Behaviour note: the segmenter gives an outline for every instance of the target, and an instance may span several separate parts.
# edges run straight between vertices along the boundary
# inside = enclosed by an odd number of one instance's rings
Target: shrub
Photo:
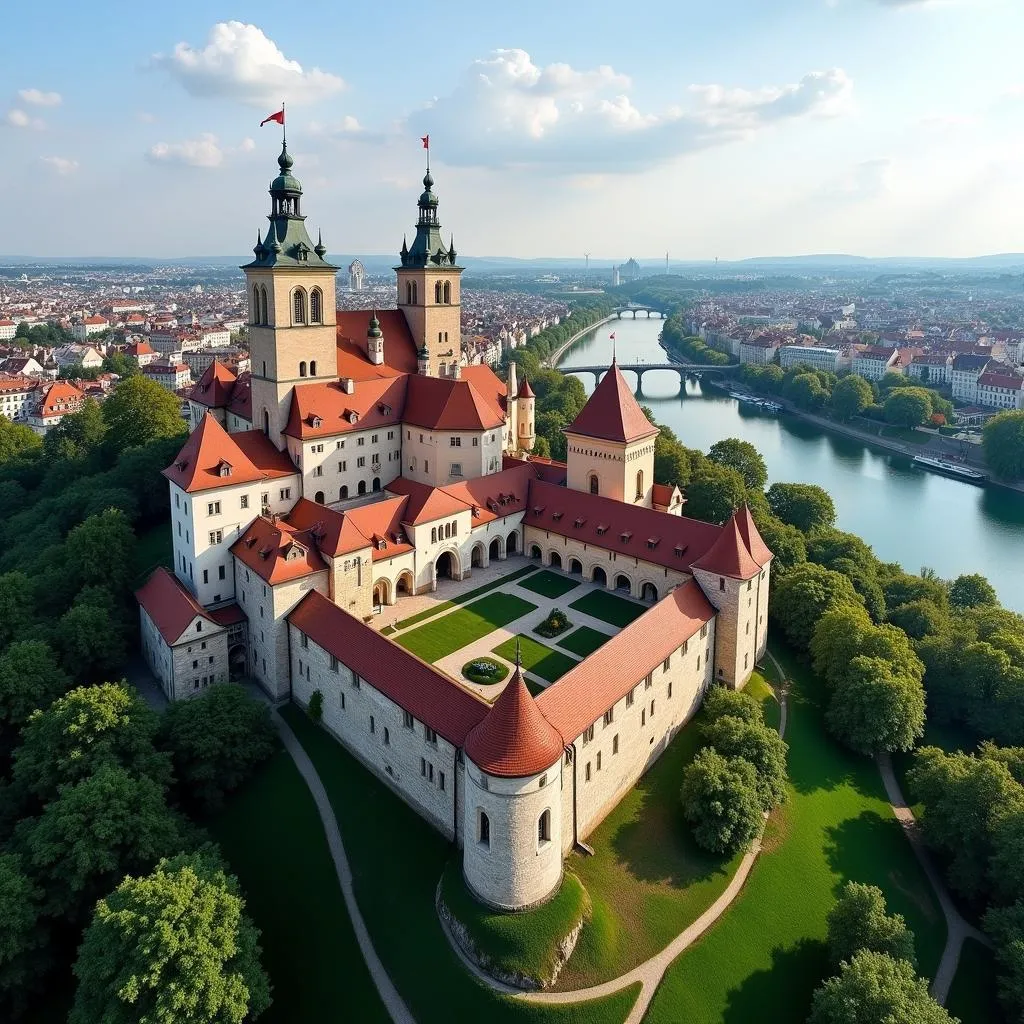
[[[838,969],[842,962],[849,960],[861,949],[888,954],[895,959],[908,961],[916,966],[913,937],[900,914],[887,915],[884,895],[877,886],[848,881],[836,903],[828,914],[828,943],[831,962]]]
[[[756,771],[750,763],[740,758],[726,758],[713,749],[707,748],[699,752],[684,773],[680,796],[684,815],[692,824],[694,837],[700,846],[715,853],[731,853],[749,845],[759,832],[763,818],[758,796]]]
[[[551,638],[565,632],[571,625],[565,613],[559,609],[553,609],[548,615],[533,631],[546,638]]]
[[[489,685],[501,682],[508,675],[508,668],[494,659],[486,657],[481,657],[467,663],[462,669],[463,676],[471,681],[480,685]]]

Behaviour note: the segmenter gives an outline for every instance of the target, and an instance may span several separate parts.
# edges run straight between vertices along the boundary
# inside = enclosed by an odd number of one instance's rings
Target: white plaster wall
[[[313,500],[318,491],[324,491],[324,503],[331,504],[358,496],[360,482],[365,487],[364,493],[372,493],[374,479],[378,480],[380,490],[402,473],[402,430],[400,424],[304,441],[288,437],[288,451],[294,463],[301,465],[304,496]],[[342,487],[347,487],[347,497],[342,497]]]

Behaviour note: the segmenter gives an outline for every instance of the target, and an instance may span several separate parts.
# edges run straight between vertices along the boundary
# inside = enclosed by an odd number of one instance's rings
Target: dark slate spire
[[[402,267],[446,267],[455,265],[454,250],[444,248],[438,216],[438,197],[433,191],[434,180],[428,168],[423,179],[424,190],[418,200],[418,217],[415,237],[411,248],[407,248],[404,240],[400,255]]]

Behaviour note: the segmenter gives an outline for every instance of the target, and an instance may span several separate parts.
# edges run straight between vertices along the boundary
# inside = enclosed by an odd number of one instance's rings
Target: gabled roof
[[[746,545],[738,524],[738,513],[734,513],[722,529],[716,541],[706,553],[693,563],[694,567],[722,576],[742,580],[752,579],[759,571],[761,566],[752,556]]]
[[[408,424],[432,430],[466,431],[483,430],[504,426],[504,416],[501,410],[483,396],[470,378],[460,379],[430,377],[417,374],[408,378],[405,410],[401,419]]]
[[[251,374],[249,370],[239,375],[230,397],[227,411],[252,424]]]
[[[1024,385],[1022,378],[1014,374],[1010,368],[1006,367],[1004,372],[988,370],[981,374],[978,381],[979,386],[1000,388],[1012,390],[1020,390]]]
[[[747,549],[756,563],[762,567],[774,557],[772,552],[765,543],[758,531],[751,514],[748,506],[745,502],[742,507],[736,511],[735,516],[740,534]]]
[[[402,514],[408,501],[404,497],[388,498],[341,512],[302,498],[285,518],[294,527],[306,530],[314,537],[321,552],[331,557],[372,548],[372,559],[377,560],[411,550],[413,546],[406,542],[401,526]]]
[[[175,645],[191,622],[198,616],[216,627],[218,624],[176,577],[167,568],[160,566],[152,573],[144,585],[135,592],[135,597],[147,613],[168,645]]]
[[[237,379],[235,374],[226,366],[215,359],[204,372],[189,394],[189,399],[209,408],[225,408],[229,403],[234,386]]]
[[[686,640],[695,635],[716,613],[696,581],[690,579],[654,605],[544,691],[536,704],[547,720],[569,743],[629,692],[636,682],[661,663]]]
[[[402,521],[413,525],[418,525],[469,510],[466,502],[446,492],[443,488],[433,487],[401,476],[387,484],[385,489],[392,494],[409,496]]]
[[[317,550],[315,539],[309,531],[297,528],[280,517],[259,516],[251,522],[244,532],[230,548],[231,553],[266,582],[275,585],[325,571],[328,567]]]
[[[68,406],[75,408],[83,402],[86,396],[80,389],[67,381],[58,380],[46,387],[42,399],[40,407],[40,415],[45,416],[68,412]]]
[[[552,459],[534,455],[529,455],[525,460],[506,454],[503,457],[503,468],[507,469],[514,465],[525,464],[530,466],[536,479],[564,486],[567,478],[567,467],[565,463]]]
[[[471,509],[474,526],[522,511],[526,507],[530,480],[535,478],[534,470],[526,463],[519,462],[499,472],[445,486],[441,490]]]
[[[339,381],[315,382],[294,386],[288,422],[283,432],[289,436],[305,439],[327,436],[384,426],[401,425],[408,378],[403,375],[357,381],[353,393],[346,393]]]
[[[188,439],[172,464],[163,471],[164,476],[188,493],[271,478],[294,475],[298,472],[285,455],[277,450],[261,432],[249,431],[229,435],[208,412]]]
[[[456,746],[462,746],[468,734],[488,713],[489,707],[481,698],[379,633],[314,590],[308,594],[288,616],[289,621],[316,643],[349,667],[376,689]]]
[[[564,432],[623,443],[628,443],[658,434],[657,428],[647,419],[618,367],[614,359],[611,367],[601,380],[583,408],[571,424],[564,428]]]
[[[373,310],[337,311],[337,356],[339,377],[350,377],[357,381],[383,377],[393,377],[399,374],[415,374],[419,371],[416,347],[404,315],[399,309],[376,310],[376,314],[384,339],[384,364],[374,365],[369,359],[366,346],[366,337],[370,318],[375,314]]]
[[[561,734],[545,718],[526,686],[519,666],[485,717],[466,737],[464,748],[466,756],[485,772],[498,777],[518,778],[536,775],[559,763],[565,746]]]

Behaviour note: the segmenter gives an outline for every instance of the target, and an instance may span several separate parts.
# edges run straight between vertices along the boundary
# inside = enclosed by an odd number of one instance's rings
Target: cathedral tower
[[[293,160],[284,143],[278,161],[280,172],[270,185],[271,207],[267,235],[257,238],[253,261],[242,267],[246,277],[249,310],[253,427],[264,431],[277,447],[282,447],[281,433],[289,415],[291,391],[295,385],[312,380],[333,380],[337,378],[337,355],[335,278],[338,268],[325,260],[326,248],[319,239],[315,247],[308,235],[301,209],[302,186],[292,174]]]
[[[424,190],[418,201],[419,214],[413,244],[409,248],[404,239],[400,255],[401,264],[396,268],[398,283],[398,308],[403,312],[418,350],[425,345],[429,356],[427,370],[430,376],[450,376],[453,362],[457,367],[461,352],[460,301],[460,279],[463,268],[457,266],[453,239],[446,248],[442,241],[438,216],[438,199],[432,188],[434,182],[428,166],[423,182]]]

